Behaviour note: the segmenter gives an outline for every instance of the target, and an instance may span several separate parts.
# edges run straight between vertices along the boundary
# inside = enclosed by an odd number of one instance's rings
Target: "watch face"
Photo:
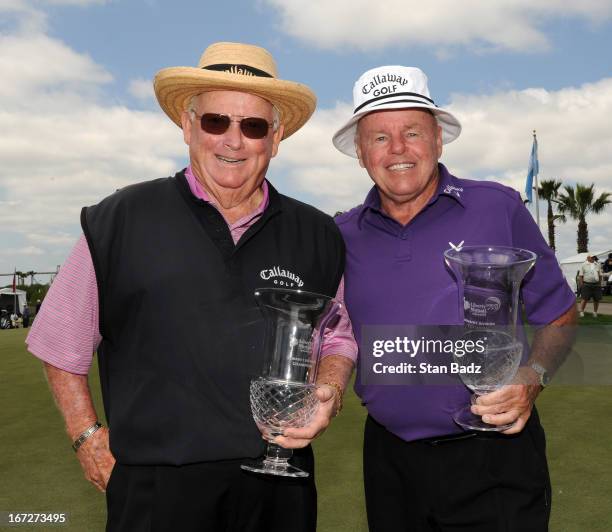
[[[550,382],[550,377],[548,373],[549,372],[544,371],[541,375],[541,382],[542,386],[548,386],[548,385]]]

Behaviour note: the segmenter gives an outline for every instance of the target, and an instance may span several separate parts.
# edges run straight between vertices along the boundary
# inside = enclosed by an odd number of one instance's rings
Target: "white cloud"
[[[334,132],[351,114],[350,106],[340,102],[335,108],[318,110],[304,128],[281,144],[278,157],[273,163],[274,173],[280,170],[294,189],[316,198],[318,207],[331,213],[339,210],[343,210],[360,202],[372,183],[367,176],[358,166],[356,160],[343,155],[332,146],[331,139]]]
[[[519,189],[523,187],[532,139],[530,134],[533,129],[537,130],[541,179],[559,178],[569,182],[595,183],[612,189],[612,154],[608,148],[612,131],[605,116],[612,111],[612,77],[596,82],[554,91],[539,89],[498,92],[487,95],[454,95],[448,108],[459,116],[464,127],[461,139],[447,147],[447,158],[458,172],[494,172],[498,176],[501,169],[506,169],[504,179]]]
[[[574,17],[597,23],[612,16],[612,4],[607,0],[588,0],[570,3],[564,0],[500,0],[494,1],[472,0],[431,0],[424,2],[401,0],[386,0],[382,2],[361,0],[264,0],[279,11],[281,29],[286,33],[307,43],[325,49],[340,50],[345,47],[366,51],[391,46],[421,45],[438,47],[438,52],[443,55],[447,53],[446,47],[455,45],[468,46],[476,50],[491,49],[504,49],[525,52],[541,51],[548,48],[549,41],[542,27],[549,19]]]
[[[55,109],[62,107],[68,97],[74,99],[75,95],[88,96],[102,84],[112,80],[112,75],[86,55],[77,53],[61,42],[44,34],[28,32],[28,34],[0,35],[0,69],[3,73],[4,82],[0,86],[0,108],[28,107],[33,112],[45,111],[37,97],[42,97],[46,105],[51,104]],[[31,109],[35,101],[37,109]]]
[[[595,183],[598,191],[612,191],[612,151],[610,147],[612,128],[607,117],[612,116],[612,77],[596,82],[554,91],[536,88],[519,91],[501,91],[483,95],[453,95],[448,109],[457,114],[463,125],[462,137],[445,147],[442,160],[458,177],[496,180],[523,192],[532,140],[532,130],[537,129],[539,145],[540,179],[560,179],[565,183]],[[335,108],[319,110],[304,128],[281,145],[276,168],[288,177],[286,183],[299,183],[299,189],[316,199],[316,204],[331,213],[349,208],[362,202],[372,182],[356,160],[338,153],[331,143],[331,136],[351,114],[350,105],[340,102]],[[605,213],[588,219],[591,239],[599,247],[612,246],[612,206]],[[574,254],[576,223],[570,220],[557,231],[560,257]],[[545,203],[540,208],[542,227],[546,224]]]
[[[69,245],[74,244],[75,238],[73,234],[67,233],[62,231],[54,233],[49,232],[41,233],[34,233],[26,234],[25,237],[30,241],[39,245],[49,244],[54,245]]]
[[[3,24],[10,28],[15,32],[26,34],[45,30],[46,24],[46,15],[33,7],[25,0],[0,0],[0,14],[2,14],[2,19],[0,19],[0,30]]]
[[[116,189],[131,183],[174,173],[178,163],[186,154],[180,130],[160,112],[135,111],[106,101],[103,88],[113,76],[88,56],[75,51],[62,42],[44,33],[39,26],[35,31],[23,32],[23,25],[17,24],[12,34],[0,34],[0,68],[6,81],[0,85],[0,161],[0,234],[4,247],[0,263],[8,261],[27,268],[48,268],[63,261],[79,230],[79,214],[82,206],[93,204]],[[20,17],[27,17],[29,6],[22,2],[0,3],[0,11],[10,8]]]
[[[155,95],[152,81],[146,79],[138,78],[130,81],[128,88],[129,93],[136,98],[142,100],[155,100]]]
[[[4,160],[0,173],[0,185],[9,201],[22,201],[22,209],[0,211],[0,226],[10,220],[25,231],[38,231],[47,224],[67,224],[78,221],[78,214],[81,206],[93,203],[117,189],[132,182],[171,173],[176,167],[175,159],[184,155],[180,131],[160,113],[139,112],[120,107],[104,107],[97,104],[85,102],[77,108],[55,112],[47,107],[44,113],[33,114],[26,112],[0,113],[0,127],[6,134],[7,142],[0,144],[0,159]]]
[[[44,255],[44,250],[38,247],[32,246],[28,246],[20,248],[8,248],[2,251],[8,256],[20,255],[29,256]]]
[[[24,0],[0,0],[0,12],[22,12],[30,8]]]

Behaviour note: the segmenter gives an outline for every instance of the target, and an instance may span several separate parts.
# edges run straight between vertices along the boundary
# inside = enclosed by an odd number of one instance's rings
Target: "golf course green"
[[[48,391],[40,362],[25,350],[25,329],[0,330],[0,438],[2,453],[0,460],[0,512],[40,512],[67,513],[67,524],[52,526],[18,526],[16,530],[39,530],[54,529],[83,532],[104,530],[105,514],[105,497],[85,481],[64,430],[61,418]],[[580,341],[578,362],[570,362],[587,376],[592,364],[604,384],[588,385],[599,381],[587,380],[580,384],[550,386],[540,397],[537,404],[548,439],[548,456],[553,488],[552,532],[602,532],[612,530],[612,377],[609,372],[612,349],[609,331],[604,327]],[[319,496],[319,531],[324,532],[367,531],[361,479],[361,455],[362,431],[365,412],[353,392],[349,391],[345,399],[345,409],[315,445],[317,464],[316,476]],[[93,372],[90,382],[97,405],[101,405],[97,376]],[[589,357],[588,368],[580,366]]]

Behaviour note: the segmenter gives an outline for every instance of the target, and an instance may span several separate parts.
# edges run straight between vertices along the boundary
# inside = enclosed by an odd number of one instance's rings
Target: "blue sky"
[[[6,74],[0,92],[0,243],[0,271],[51,269],[62,263],[79,233],[78,213],[81,206],[94,203],[120,186],[173,173],[187,162],[180,132],[158,108],[149,83],[156,71],[167,66],[195,65],[205,46],[219,40],[249,42],[266,47],[277,60],[281,77],[309,84],[319,96],[318,110],[304,129],[283,144],[267,175],[283,191],[332,212],[359,204],[371,182],[354,160],[335,152],[329,138],[350,114],[352,85],[364,70],[384,64],[419,66],[428,74],[433,99],[458,115],[465,127],[461,138],[446,147],[442,159],[457,176],[497,180],[522,191],[531,144],[531,129],[538,130],[541,178],[559,178],[568,183],[595,183],[598,189],[612,191],[612,129],[607,118],[612,112],[612,1],[586,0],[576,7],[560,0],[502,2],[433,0],[427,3],[398,0],[367,2],[363,0],[261,0],[253,2],[214,2],[137,0],[0,0],[0,66]],[[612,208],[589,221],[593,251],[612,247]],[[570,221],[558,230],[559,258],[575,253],[575,222]]]
[[[329,107],[337,100],[350,98],[353,81],[366,69],[383,64],[407,64],[419,66],[427,72],[438,100],[445,103],[453,92],[481,93],[500,88],[544,87],[553,90],[600,79],[610,74],[612,59],[602,51],[610,47],[610,23],[598,23],[582,18],[550,18],[537,25],[550,41],[550,50],[517,53],[511,50],[482,52],[463,47],[451,47],[449,58],[440,60],[430,44],[419,45],[398,43],[393,46],[359,51],[345,46],[328,49],[316,48],[282,31],[278,10],[263,2],[208,2],[205,8],[198,2],[129,1],[125,0],[94,5],[84,8],[56,4],[45,9],[49,19],[49,35],[61,40],[78,52],[87,53],[116,77],[111,91],[119,100],[134,105],[124,89],[132,78],[151,78],[156,71],[167,66],[194,64],[207,43],[225,40],[257,44],[270,50],[279,64],[282,75],[288,79],[305,80],[317,92],[320,106]]]

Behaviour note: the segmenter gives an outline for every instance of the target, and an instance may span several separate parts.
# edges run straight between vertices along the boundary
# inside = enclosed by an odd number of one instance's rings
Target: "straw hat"
[[[358,120],[371,112],[393,109],[421,108],[430,110],[436,118],[438,123],[442,130],[442,140],[444,144],[452,142],[460,135],[461,125],[459,121],[452,113],[438,107],[431,98],[428,87],[428,79],[424,72],[418,68],[392,65],[375,68],[367,71],[355,82],[353,90],[354,111],[352,117],[333,135],[333,143],[338,150],[347,155],[357,157],[354,141]]]
[[[202,55],[197,67],[175,67],[162,69],[156,75],[154,81],[155,94],[161,107],[171,120],[181,127],[181,113],[185,110],[192,96],[208,91],[221,90],[232,90],[250,93],[261,97],[271,102],[279,110],[281,122],[284,126],[284,138],[288,137],[304,125],[314,111],[316,104],[316,96],[310,88],[300,83],[278,79],[276,63],[268,51],[258,46],[237,43],[219,42],[209,46]]]

